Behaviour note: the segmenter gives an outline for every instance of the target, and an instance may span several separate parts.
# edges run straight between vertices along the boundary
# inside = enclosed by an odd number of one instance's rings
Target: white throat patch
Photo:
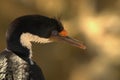
[[[22,33],[20,37],[20,41],[22,45],[22,46],[27,47],[30,51],[31,55],[30,53],[30,59],[32,56],[32,47],[31,49],[32,45],[31,42],[44,43],[48,43],[53,41],[50,41],[50,40],[46,38],[42,38],[36,35],[34,35],[30,33]]]

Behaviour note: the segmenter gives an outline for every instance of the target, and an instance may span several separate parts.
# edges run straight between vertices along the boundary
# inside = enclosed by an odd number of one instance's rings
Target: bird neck
[[[13,52],[17,55],[22,58],[31,58],[32,51],[30,46],[29,48],[27,47],[22,45],[21,42],[21,36],[23,35],[19,34],[13,34],[15,35],[11,35],[7,37],[7,49]],[[30,44],[31,46],[31,43]]]
[[[47,43],[51,42],[49,39],[40,37],[36,35],[29,33],[22,33],[20,37],[20,42],[22,45],[23,46],[27,48],[28,49],[29,49],[30,56],[29,56],[31,59],[32,55],[32,46],[31,42],[42,43]]]
[[[32,35],[29,33],[22,33],[20,37],[20,42],[22,46],[27,48],[28,49],[30,54],[29,56],[31,59],[32,55],[32,44],[31,43],[32,39]]]
[[[19,56],[23,56],[24,57],[25,56],[31,58],[32,56],[32,46],[31,42],[42,43],[48,43],[52,41],[47,38],[43,38],[36,35],[34,35],[30,33],[26,32],[27,33],[15,34],[9,37],[8,41],[7,39],[7,45],[8,43],[7,47],[8,49],[14,52]]]

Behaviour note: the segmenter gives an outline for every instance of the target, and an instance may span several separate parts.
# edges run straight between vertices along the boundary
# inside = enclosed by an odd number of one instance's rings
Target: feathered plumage
[[[34,61],[33,63],[35,64],[31,64],[31,60],[29,58],[25,58],[23,59],[18,56],[12,52],[7,50],[4,50],[0,55],[0,80],[44,80],[44,78],[41,70],[40,67],[38,67]]]

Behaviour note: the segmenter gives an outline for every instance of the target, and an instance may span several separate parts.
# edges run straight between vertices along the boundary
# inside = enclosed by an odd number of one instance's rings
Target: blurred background
[[[40,44],[34,44],[33,47],[33,57],[34,59],[39,65],[42,69],[45,76],[46,80],[120,80],[120,21],[120,0],[1,0],[0,3],[0,51],[1,51],[6,47],[5,34],[6,31],[9,26],[10,23],[16,18],[20,16],[31,14],[38,14],[50,17],[61,17],[61,21],[68,32],[70,36],[77,39],[86,44],[87,48],[86,50],[82,50],[78,48],[72,46],[65,43],[59,42],[44,44],[38,45]]]

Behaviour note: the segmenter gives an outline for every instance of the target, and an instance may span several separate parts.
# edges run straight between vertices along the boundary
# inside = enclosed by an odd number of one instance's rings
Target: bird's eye
[[[55,31],[52,31],[51,35],[56,36],[58,35],[58,31],[54,30]]]

